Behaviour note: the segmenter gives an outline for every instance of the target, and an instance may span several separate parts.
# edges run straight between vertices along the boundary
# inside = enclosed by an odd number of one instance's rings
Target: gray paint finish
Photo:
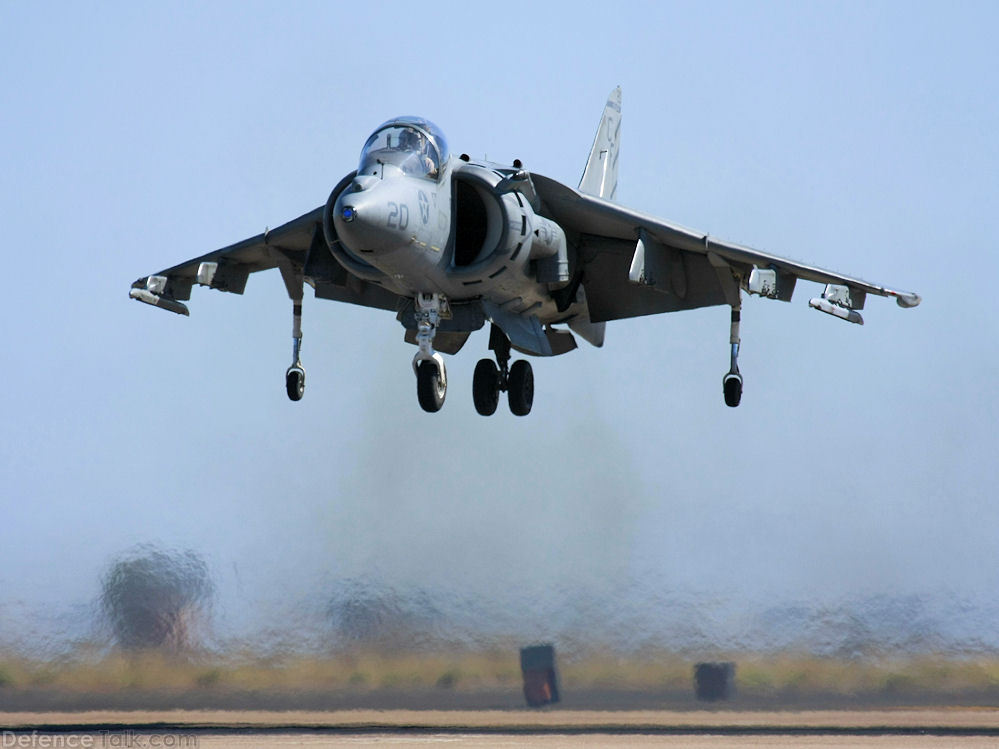
[[[921,297],[710,236],[615,204],[621,127],[621,88],[610,93],[599,123],[578,190],[526,169],[450,156],[443,133],[426,119],[399,117],[382,124],[363,147],[359,169],[341,179],[325,204],[277,228],[135,281],[130,295],[146,303],[183,314],[194,283],[241,295],[251,273],[278,267],[295,304],[295,369],[305,381],[299,360],[302,285],[312,285],[316,297],[394,311],[408,332],[404,339],[419,346],[414,368],[425,359],[438,374],[432,389],[439,402],[421,400],[427,410],[438,410],[447,391],[443,360],[432,348],[437,334],[440,351],[454,354],[488,318],[516,350],[543,357],[567,353],[577,347],[571,330],[594,345],[603,345],[605,321],[727,304],[732,307],[732,376],[739,379],[739,397],[726,390],[726,403],[736,406],[741,396],[741,377],[738,377],[739,313],[744,292],[790,302],[797,278],[827,285],[812,307],[851,322],[862,322],[859,313],[867,294],[893,297],[903,307],[917,306]],[[506,388],[504,351],[498,352],[499,388]]]

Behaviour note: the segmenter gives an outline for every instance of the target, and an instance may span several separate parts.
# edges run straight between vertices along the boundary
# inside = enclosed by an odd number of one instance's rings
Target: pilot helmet
[[[407,150],[413,150],[419,146],[418,135],[416,131],[410,128],[404,128],[400,134],[400,148]]]

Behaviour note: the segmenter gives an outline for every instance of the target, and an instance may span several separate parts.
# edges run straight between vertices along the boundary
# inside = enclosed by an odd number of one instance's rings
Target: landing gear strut
[[[293,401],[299,401],[303,397],[305,388],[305,372],[300,359],[302,336],[301,326],[302,306],[301,298],[293,302],[293,364],[286,372],[286,389],[288,397]]]
[[[738,368],[738,357],[740,341],[741,306],[732,306],[730,335],[731,353],[730,371],[723,377],[723,392],[726,405],[733,408],[739,406],[742,396],[743,380]]]
[[[509,366],[510,352],[510,343],[508,337],[493,323],[490,332],[489,348],[495,352],[496,363],[489,359],[482,359],[476,365],[473,376],[473,398],[476,410],[480,414],[486,416],[492,415],[497,409],[500,392],[507,391],[510,411],[519,417],[530,413],[533,403],[534,388],[532,367],[528,361],[519,360]]]
[[[417,342],[419,349],[414,357],[413,366],[417,379],[417,394],[420,405],[426,412],[436,412],[440,410],[446,397],[447,383],[446,370],[443,357],[434,351],[432,345],[440,320],[448,311],[447,301],[440,294],[418,294],[415,299],[415,314],[417,325]]]
[[[293,362],[286,372],[286,391],[290,400],[295,401],[301,400],[304,394],[305,384],[305,373],[300,356],[302,340],[301,318],[304,287],[304,278],[302,274],[302,268],[286,262],[282,262],[278,265],[288,293],[293,303]]]

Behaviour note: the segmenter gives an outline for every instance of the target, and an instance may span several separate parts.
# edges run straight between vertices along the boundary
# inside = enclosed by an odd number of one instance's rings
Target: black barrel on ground
[[[702,662],[696,664],[694,668],[694,677],[695,693],[698,700],[707,701],[718,701],[730,699],[734,692],[735,662]]]
[[[559,699],[555,666],[555,657],[554,646],[550,644],[544,644],[522,648],[520,654],[524,694],[527,705],[531,707],[539,707],[550,704],[557,703]]]

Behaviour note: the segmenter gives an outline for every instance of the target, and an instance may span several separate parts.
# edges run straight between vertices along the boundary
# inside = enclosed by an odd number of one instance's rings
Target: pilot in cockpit
[[[400,148],[413,154],[407,171],[424,175],[432,179],[436,179],[438,174],[436,165],[430,154],[430,146],[422,132],[414,129],[407,128],[400,134]]]

